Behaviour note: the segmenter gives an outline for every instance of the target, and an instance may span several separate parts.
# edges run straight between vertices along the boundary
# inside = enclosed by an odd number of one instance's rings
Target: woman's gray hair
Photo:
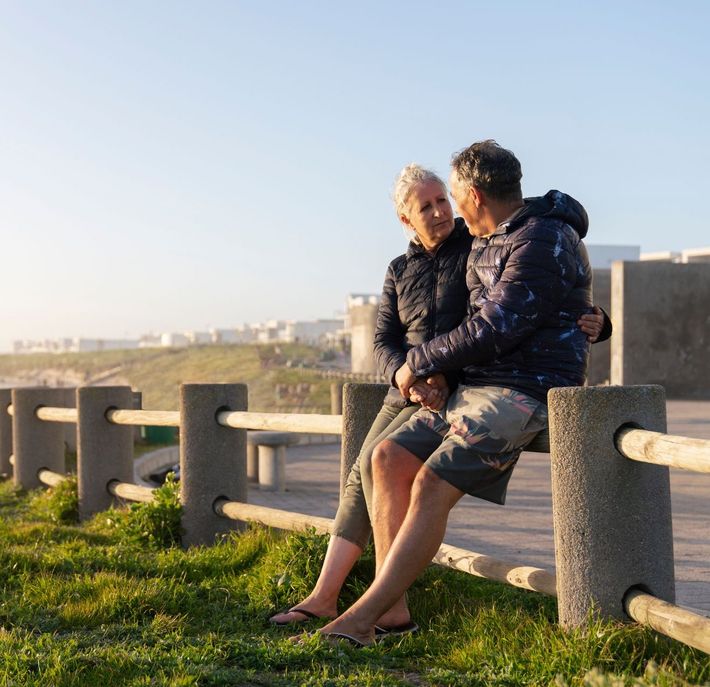
[[[393,195],[394,205],[398,216],[406,215],[405,209],[408,200],[415,186],[422,182],[432,180],[438,182],[445,191],[447,186],[442,179],[434,172],[425,168],[420,165],[415,163],[411,163],[403,168],[395,180]]]

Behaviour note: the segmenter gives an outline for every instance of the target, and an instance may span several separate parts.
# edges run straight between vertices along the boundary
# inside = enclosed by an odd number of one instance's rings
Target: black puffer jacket
[[[581,240],[587,233],[588,221],[583,207],[572,198],[557,191],[551,191],[543,197],[530,201],[488,238],[474,238],[466,276],[470,297],[469,317],[454,330],[409,350],[406,361],[417,376],[425,376],[435,371],[463,370],[463,382],[467,384],[501,386],[516,389],[545,402],[547,391],[552,387],[584,384],[589,348],[587,338],[576,323],[580,315],[591,310],[591,271],[586,250]]]
[[[388,267],[379,308],[374,343],[375,358],[378,368],[388,381],[392,382],[396,371],[405,362],[407,350],[457,327],[466,316],[469,292],[465,282],[466,264],[471,248],[472,239],[463,220],[455,219],[455,228],[432,257],[420,244],[412,242],[406,253],[393,260]],[[407,404],[397,389],[392,387],[385,400],[386,404],[403,407]],[[450,385],[459,375],[455,371],[450,378]]]

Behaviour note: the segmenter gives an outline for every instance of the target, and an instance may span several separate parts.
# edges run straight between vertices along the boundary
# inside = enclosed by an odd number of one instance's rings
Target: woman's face
[[[433,250],[446,239],[452,231],[454,226],[453,210],[448,199],[446,189],[434,179],[420,182],[413,188],[408,200],[406,213],[399,216],[402,223],[412,228],[426,250]]]

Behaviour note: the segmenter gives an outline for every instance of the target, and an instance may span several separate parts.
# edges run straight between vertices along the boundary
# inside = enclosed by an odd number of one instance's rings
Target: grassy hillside
[[[108,351],[96,353],[10,355],[0,355],[0,378],[32,384],[128,384],[143,392],[144,408],[171,410],[177,409],[179,384],[185,382],[229,383],[240,382],[249,384],[249,408],[256,411],[297,412],[330,412],[329,382],[311,368],[321,357],[321,351],[309,346],[294,344],[245,345],[163,349],[144,349],[128,351]]]
[[[554,599],[439,567],[430,567],[410,591],[411,609],[422,630],[418,635],[390,639],[377,646],[359,651],[344,645],[331,647],[312,638],[299,645],[287,641],[289,634],[317,627],[317,622],[296,628],[274,628],[265,620],[273,609],[296,603],[315,582],[327,537],[299,534],[283,537],[258,527],[225,539],[220,545],[183,550],[161,546],[164,520],[176,515],[167,498],[162,514],[144,504],[129,511],[108,511],[83,524],[69,524],[69,493],[64,489],[32,495],[18,495],[7,481],[0,485],[0,684],[32,687],[197,686],[328,687],[633,687],[675,687],[710,683],[710,657],[636,626],[595,623],[589,632],[566,633],[557,626]],[[343,607],[359,595],[373,575],[373,560],[368,554],[348,580],[341,600]],[[140,540],[146,530],[157,535]]]

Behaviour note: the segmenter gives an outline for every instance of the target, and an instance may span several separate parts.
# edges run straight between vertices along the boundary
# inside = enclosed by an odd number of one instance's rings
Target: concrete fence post
[[[108,508],[116,501],[106,488],[111,480],[133,483],[134,479],[133,468],[133,427],[113,424],[106,419],[106,412],[112,409],[132,409],[132,392],[129,386],[103,387],[80,387],[77,392],[78,423],[77,434],[77,470],[79,513],[82,520]]]
[[[669,468],[628,460],[617,451],[614,444],[615,433],[623,425],[632,424],[651,431],[666,432],[665,393],[662,386],[558,388],[549,391],[553,510],[559,619],[564,627],[586,625],[592,612],[600,617],[630,620],[624,611],[623,598],[630,588],[639,587],[666,601],[673,602],[675,597]]]
[[[343,410],[343,383],[339,382],[330,383],[330,396],[331,414],[336,415],[342,414]]]
[[[247,502],[246,451],[246,430],[223,427],[216,420],[217,413],[223,410],[247,411],[247,386],[243,384],[182,384],[180,391],[180,472],[181,498],[183,506],[183,542],[185,546],[214,544],[216,536],[234,530],[238,525],[234,521],[218,516],[213,507],[216,499],[223,498],[233,501]]]
[[[64,423],[64,439],[67,450],[76,453],[78,449],[77,440],[77,433],[78,429],[76,424],[72,423]],[[63,389],[66,396],[62,405],[68,408],[76,408],[77,398],[77,389],[74,387],[67,387]]]
[[[10,476],[12,473],[12,467],[9,460],[13,452],[12,437],[12,419],[7,410],[12,401],[12,394],[11,389],[0,389],[0,476]]]
[[[143,395],[141,391],[136,390],[132,390],[132,402],[130,407],[134,410],[141,410],[143,401]],[[134,426],[133,431],[133,443],[135,444],[141,441],[141,426]]]
[[[382,404],[389,387],[385,384],[362,384],[346,383],[343,388],[343,424],[341,454],[340,493],[342,495],[349,473],[358,456],[365,438]]]
[[[62,423],[41,421],[34,415],[38,408],[43,406],[56,407],[63,407],[66,398],[65,389],[39,387],[37,388],[21,388],[12,390],[13,423],[14,485],[23,489],[32,489],[41,486],[38,476],[39,469],[47,469],[61,474],[65,473],[65,429]]]

